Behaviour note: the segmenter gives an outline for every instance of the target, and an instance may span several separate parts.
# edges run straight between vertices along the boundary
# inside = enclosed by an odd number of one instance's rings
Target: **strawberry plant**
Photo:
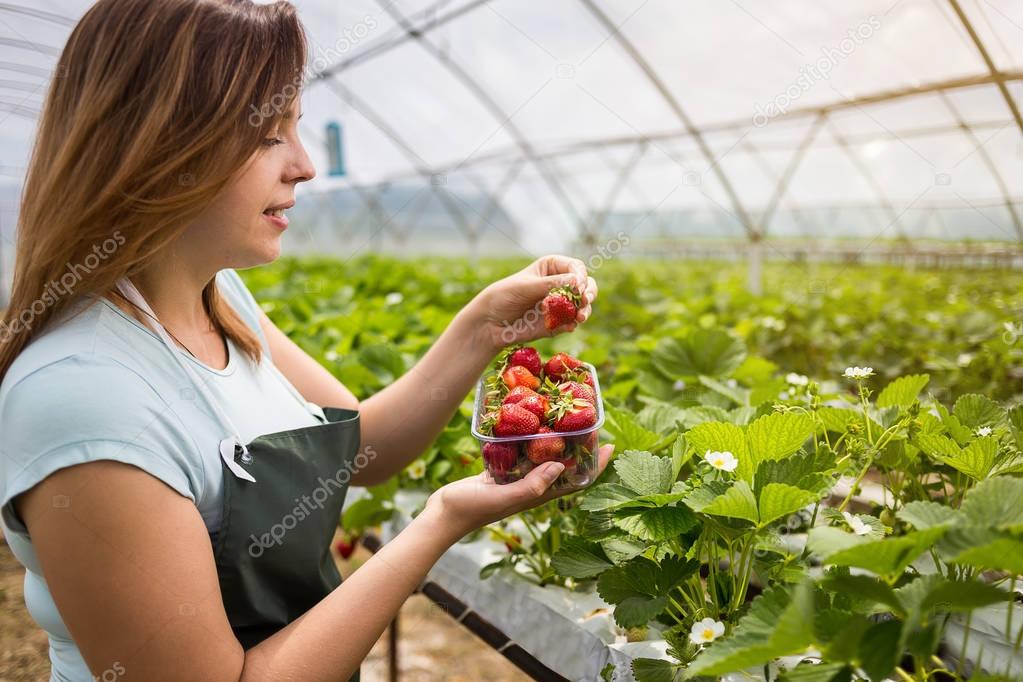
[[[507,567],[538,584],[597,591],[610,605],[620,626],[665,640],[665,658],[636,660],[632,671],[639,680],[710,679],[734,672],[776,680],[1011,679],[1022,674],[1018,576],[1023,572],[1023,370],[1023,276],[1011,270],[992,277],[967,272],[810,265],[767,265],[765,296],[746,294],[741,269],[729,264],[686,264],[683,278],[676,263],[622,261],[605,263],[597,275],[602,289],[590,320],[572,334],[542,340],[506,360],[513,373],[492,383],[500,398],[536,419],[574,414],[576,400],[587,401],[587,376],[571,363],[582,355],[600,376],[606,418],[602,435],[617,443],[617,458],[590,488],[490,528],[508,552],[482,574]],[[345,261],[294,258],[242,274],[272,319],[361,398],[369,396],[412,367],[457,312],[483,287],[521,264],[509,261],[399,260],[371,256]],[[346,510],[345,526],[354,534],[391,516],[393,492],[400,487],[430,489],[482,470],[485,456],[499,467],[510,458],[498,448],[488,454],[469,433],[473,407],[469,396],[433,445],[396,480],[375,488]],[[558,455],[557,428],[550,421],[551,449],[534,448],[537,461]]]

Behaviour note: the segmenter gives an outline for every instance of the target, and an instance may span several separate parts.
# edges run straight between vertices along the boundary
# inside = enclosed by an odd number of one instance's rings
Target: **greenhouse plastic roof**
[[[583,236],[595,243],[618,231],[649,236],[738,237],[966,238],[1017,241],[1023,234],[1023,123],[1019,112],[1023,82],[1023,3],[1010,0],[863,0],[859,2],[776,0],[551,0],[297,0],[312,43],[309,76],[303,100],[302,134],[321,173],[304,187],[304,228],[314,233],[354,230],[369,220],[387,232],[446,231],[442,236],[473,239],[495,233],[525,251],[544,251]],[[31,4],[0,3],[0,126],[3,178],[16,184],[22,174],[48,74],[74,22],[90,3],[55,0]],[[347,176],[328,177],[324,129],[331,120],[342,124]],[[4,192],[5,225],[17,193]]]

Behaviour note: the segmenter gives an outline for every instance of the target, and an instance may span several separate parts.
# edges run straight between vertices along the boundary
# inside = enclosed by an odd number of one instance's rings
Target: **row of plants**
[[[1020,646],[1016,583],[1023,566],[1023,409],[1011,406],[1021,389],[1012,369],[1019,353],[1013,331],[1020,298],[1013,279],[866,269],[804,273],[799,287],[784,270],[762,299],[746,296],[737,277],[709,266],[691,267],[680,284],[677,266],[632,268],[610,263],[599,274],[601,293],[590,321],[575,333],[536,344],[544,352],[583,353],[599,370],[606,410],[605,432],[620,453],[598,481],[583,492],[520,515],[526,538],[499,523],[487,531],[506,542],[508,555],[483,569],[484,578],[505,567],[538,584],[597,591],[614,609],[614,620],[634,638],[663,637],[671,660],[638,660],[632,670],[639,680],[710,678],[739,670],[773,679],[982,679],[966,656],[968,638],[956,652],[948,647],[947,628],[993,606],[1004,608],[1005,669],[987,670],[992,679],[1007,679]],[[403,373],[480,287],[520,265],[495,261],[472,271],[464,262],[400,262],[372,257],[343,264],[329,261],[290,261],[245,275],[251,289],[278,324],[363,398]],[[402,475],[347,509],[343,525],[354,534],[389,517],[397,487],[431,488],[482,470],[478,445],[469,434],[469,398],[428,452]],[[876,369],[843,366],[855,360],[874,363]]]

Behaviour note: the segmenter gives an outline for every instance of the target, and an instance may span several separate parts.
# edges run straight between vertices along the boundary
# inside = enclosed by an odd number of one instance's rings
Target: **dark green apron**
[[[232,424],[134,286],[126,278],[118,285],[126,297],[150,315],[158,333],[230,434],[220,445],[224,482],[221,526],[211,537],[222,598],[229,622],[242,647],[249,649],[291,623],[329,595],[342,582],[331,553],[331,545],[352,475],[358,466],[366,466],[359,461],[360,427],[358,411],[331,407],[322,408],[325,422],[315,410],[310,410],[321,424],[263,435],[244,445]],[[271,370],[303,405],[310,405],[274,366]],[[359,682],[359,670],[349,679]]]

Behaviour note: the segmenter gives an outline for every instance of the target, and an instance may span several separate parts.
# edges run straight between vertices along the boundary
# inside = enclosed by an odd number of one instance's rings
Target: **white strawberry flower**
[[[707,450],[704,456],[704,460],[710,464],[715,469],[731,472],[735,470],[738,464],[738,461],[734,454],[728,451],[715,451]]]
[[[415,480],[422,479],[426,473],[426,464],[421,459],[413,462],[407,469],[408,474],[410,478]]]
[[[396,305],[403,301],[403,293],[394,291],[396,292],[391,292],[386,295],[385,300],[386,305],[391,306]]]
[[[790,373],[786,375],[786,382],[790,385],[800,387],[808,386],[809,380],[807,376],[796,373]]]
[[[858,380],[867,378],[874,375],[873,367],[859,367],[853,366],[845,369],[843,376],[850,379]]]
[[[717,621],[711,618],[705,618],[693,624],[689,638],[694,644],[702,645],[712,642],[716,639],[724,634],[725,626],[721,621]]]
[[[984,426],[986,427],[981,427],[976,430],[976,437],[987,437],[992,435],[993,431],[992,427]]]
[[[870,533],[870,527],[860,519],[849,512],[843,511],[842,513],[847,523],[856,535],[866,535]]]

